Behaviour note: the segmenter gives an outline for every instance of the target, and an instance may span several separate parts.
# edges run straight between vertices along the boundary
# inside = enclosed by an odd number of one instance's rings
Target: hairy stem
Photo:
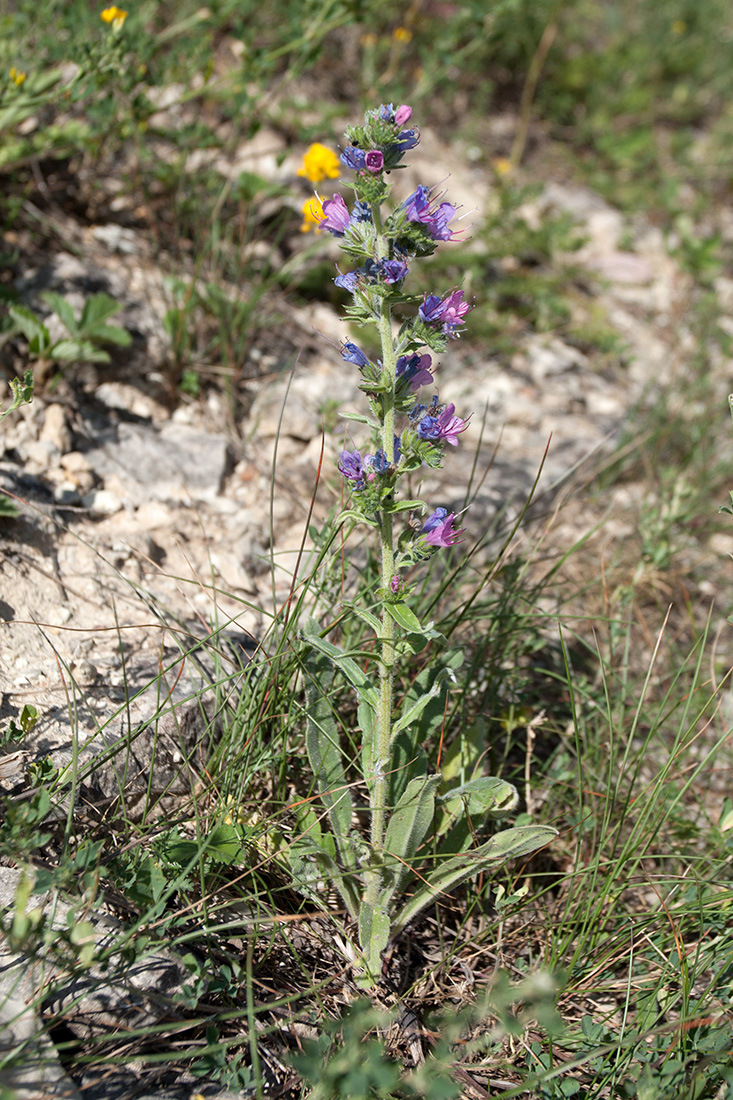
[[[390,769],[390,756],[395,650],[394,640],[395,622],[388,613],[383,601],[381,621],[380,664],[380,693],[375,752],[375,773],[371,787],[371,839],[374,868],[368,880],[366,899],[369,904],[376,905],[379,897],[380,873],[379,867],[386,827],[388,774]],[[390,306],[385,299],[380,298],[377,325],[381,343],[383,371],[382,378],[387,383],[386,392],[382,394],[383,406],[382,446],[390,464],[394,459],[396,359],[391,330]],[[383,590],[388,591],[394,572],[393,518],[390,511],[383,510],[380,514],[380,534]],[[374,203],[372,210],[376,239],[376,259],[388,259],[388,243],[383,231],[379,206]]]

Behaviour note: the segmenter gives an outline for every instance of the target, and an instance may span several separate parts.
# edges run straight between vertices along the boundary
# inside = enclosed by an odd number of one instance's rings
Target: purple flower
[[[365,168],[373,174],[378,174],[383,170],[384,164],[384,157],[381,150],[371,150],[365,154]]]
[[[344,360],[355,364],[361,368],[368,366],[369,362],[368,358],[358,346],[349,342],[345,342],[342,348],[341,353]]]
[[[398,595],[404,589],[404,580],[398,575],[394,575],[390,581],[390,590],[393,595]]]
[[[465,316],[472,307],[469,303],[463,300],[463,290],[454,290],[444,298],[432,294],[426,295],[423,303],[418,310],[420,319],[428,325],[440,326],[443,333],[450,335],[460,325],[464,323]]]
[[[328,230],[335,236],[343,236],[350,223],[350,217],[344,199],[338,193],[331,199],[325,200],[322,205],[325,218],[319,222],[319,228]]]
[[[460,541],[460,537],[463,533],[463,529],[454,528],[453,525],[456,518],[454,514],[448,514],[446,508],[437,508],[426,521],[422,529],[425,534],[425,542],[436,547],[447,548]]]
[[[410,120],[412,113],[412,108],[407,105],[401,105],[396,110],[394,114],[394,122],[397,127],[401,127]]]
[[[436,240],[448,241],[454,239],[455,233],[448,227],[448,223],[455,215],[456,209],[452,204],[445,202],[431,208],[431,191],[422,184],[403,202],[402,207],[406,212],[407,220],[424,225],[431,237]]]
[[[379,117],[384,121],[393,122],[395,118],[393,103],[379,105]]]
[[[384,260],[381,264],[381,268],[384,280],[388,284],[393,284],[402,281],[408,274],[408,265],[402,261],[394,260]]]
[[[374,282],[380,277],[381,271],[381,262],[375,261],[371,259],[367,259],[363,265],[354,271],[344,274],[340,274],[334,280],[335,285],[341,288],[348,290],[353,293],[358,289],[360,281]]]
[[[365,164],[365,159],[366,155],[364,151],[356,147],[349,147],[340,154],[340,161],[347,167],[355,171],[360,171],[364,170]]]
[[[418,436],[423,440],[444,441],[456,447],[458,442],[457,436],[468,428],[470,418],[464,420],[454,415],[455,405],[451,403],[444,408],[437,416],[427,415],[421,419],[417,429]]]
[[[427,354],[420,356],[415,353],[409,356],[399,356],[396,365],[396,375],[403,378],[410,383],[410,389],[414,393],[423,386],[432,384],[433,376],[429,368],[432,362],[431,356]]]
[[[420,222],[424,223],[429,216],[429,209],[430,205],[429,196],[429,189],[423,185],[419,185],[415,191],[402,203],[402,207],[406,212],[407,220],[415,222]]]
[[[348,480],[354,482],[353,489],[358,490],[364,488],[365,482],[365,471],[359,451],[349,452],[345,450],[341,452],[338,463],[338,468],[344,477]]]

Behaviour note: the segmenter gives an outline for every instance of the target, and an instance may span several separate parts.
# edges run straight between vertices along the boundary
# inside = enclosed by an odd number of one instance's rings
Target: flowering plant
[[[556,834],[552,828],[528,825],[506,829],[470,848],[490,817],[501,817],[517,806],[517,793],[509,783],[494,777],[477,777],[462,786],[444,789],[441,775],[431,772],[423,744],[441,723],[449,681],[462,659],[455,651],[422,670],[395,713],[394,670],[400,652],[416,652],[440,636],[431,624],[422,625],[409,605],[409,572],[432,555],[456,544],[463,533],[454,514],[439,506],[421,523],[429,508],[424,501],[400,497],[399,487],[406,475],[424,466],[440,468],[446,444],[455,448],[469,423],[435,395],[425,404],[419,392],[434,383],[432,356],[457,338],[471,306],[460,289],[416,299],[403,290],[412,263],[458,235],[451,225],[457,209],[423,185],[397,206],[389,203],[388,173],[401,167],[404,154],[419,144],[419,130],[410,126],[411,107],[388,104],[367,113],[363,126],[349,127],[341,162],[354,173],[351,210],[341,194],[313,206],[313,221],[336,237],[354,267],[334,279],[353,296],[345,313],[354,324],[377,329],[382,357],[374,360],[354,342],[344,342],[341,357],[358,369],[370,412],[346,417],[371,431],[370,451],[342,450],[338,465],[351,499],[339,522],[348,525],[364,524],[375,531],[381,555],[381,585],[377,591],[377,610],[355,604],[349,607],[376,635],[376,654],[342,652],[311,619],[304,630],[307,716],[307,752],[330,831],[315,823],[289,847],[291,869],[301,888],[312,893],[313,881],[323,878],[335,885],[358,929],[358,943],[345,946],[362,985],[378,981],[386,948],[420,911],[460,883],[547,843]],[[336,668],[357,692],[361,745],[360,771],[368,793],[370,828],[368,843],[353,825],[353,797],[327,690]],[[393,308],[410,304],[415,312],[393,334]],[[378,679],[364,669],[364,656],[373,657]],[[406,517],[399,536],[395,526]]]

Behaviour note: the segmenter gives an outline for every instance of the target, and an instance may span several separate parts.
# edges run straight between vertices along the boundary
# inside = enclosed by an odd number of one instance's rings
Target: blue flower
[[[396,137],[396,142],[402,152],[415,148],[420,140],[420,132],[418,128],[412,128],[400,132]]]
[[[335,236],[342,237],[349,226],[350,220],[348,209],[343,199],[339,194],[335,194],[333,198],[323,201],[322,206],[324,217],[319,223],[319,228],[328,230]]]
[[[443,333],[452,337],[457,327],[464,323],[465,316],[472,307],[470,303],[463,300],[463,290],[454,290],[443,298],[433,294],[426,295],[423,302],[418,311],[419,318],[428,325],[440,326]]]
[[[425,543],[440,548],[448,548],[460,540],[460,536],[464,533],[463,529],[454,528],[455,514],[449,514],[445,508],[437,508],[426,521],[422,529],[425,534]]]
[[[340,161],[347,167],[355,171],[360,171],[364,170],[365,166],[366,155],[365,151],[355,147],[349,147],[340,154]]]
[[[357,199],[354,204],[351,217],[353,222],[372,222],[372,214],[371,209],[368,203]]]
[[[374,456],[370,455],[366,456],[366,460],[374,471],[378,474],[386,472],[389,467],[389,461],[385,452],[383,449],[379,449]]]
[[[345,274],[339,274],[334,280],[335,285],[340,288],[347,290],[353,294],[358,288],[358,277],[357,272],[350,272]]]
[[[360,348],[356,345],[349,342],[345,342],[341,351],[342,357],[344,360],[355,364],[361,368],[368,366],[369,360]]]

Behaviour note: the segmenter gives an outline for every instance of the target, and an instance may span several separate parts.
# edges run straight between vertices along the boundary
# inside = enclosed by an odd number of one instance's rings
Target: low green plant
[[[125,329],[108,323],[109,319],[123,307],[117,301],[105,293],[96,293],[85,301],[81,314],[77,319],[71,304],[61,295],[54,292],[44,292],[41,296],[46,304],[54,311],[69,335],[55,341],[51,336],[49,329],[30,308],[12,303],[7,309],[16,329],[23,334],[28,342],[28,355],[38,363],[38,369],[44,374],[52,364],[84,361],[102,363],[110,363],[110,355],[100,345],[107,343],[126,348],[131,342],[131,336]]]
[[[373,532],[379,546],[379,575],[367,602],[347,603],[344,611],[365,623],[375,638],[357,651],[343,651],[313,619],[305,626],[306,748],[325,815],[288,847],[294,881],[311,896],[320,877],[335,887],[358,930],[357,945],[346,945],[362,985],[373,986],[380,978],[383,952],[420,912],[462,883],[541,847],[556,835],[551,827],[526,824],[486,836],[488,822],[506,817],[517,806],[517,791],[502,779],[478,775],[461,784],[445,785],[441,773],[431,770],[423,746],[441,723],[450,682],[463,660],[460,651],[447,648],[434,660],[425,660],[427,643],[444,640],[431,622],[421,623],[408,603],[416,568],[461,539],[456,515],[437,507],[420,527],[418,517],[429,511],[425,501],[398,496],[400,481],[423,466],[440,468],[446,441],[454,447],[469,424],[435,396],[427,406],[415,394],[434,382],[430,355],[418,353],[423,346],[440,353],[456,335],[471,307],[458,289],[443,297],[429,293],[393,337],[392,312],[420,303],[402,290],[410,261],[433,253],[439,241],[453,240],[453,205],[434,202],[429,188],[421,186],[396,209],[382,213],[390,191],[386,171],[399,167],[405,152],[419,143],[419,130],[406,128],[412,109],[387,105],[366,114],[364,126],[349,128],[343,162],[354,171],[355,204],[350,214],[340,194],[314,208],[317,221],[340,240],[346,256],[360,264],[357,270],[337,276],[336,283],[354,295],[346,314],[353,323],[377,330],[382,358],[373,363],[356,344],[345,343],[342,358],[358,367],[370,414],[350,414],[345,418],[369,428],[374,454],[342,451],[338,466],[351,492],[351,506],[338,521],[348,529],[362,523]],[[330,699],[334,674],[342,676],[356,693],[360,743],[357,760],[342,746]],[[421,654],[421,669],[397,710],[394,704],[395,668],[403,654]],[[355,827],[349,770],[356,769],[368,791],[369,840]],[[395,524],[406,517],[408,521],[397,539]]]
[[[0,747],[6,747],[21,743],[34,727],[38,719],[38,711],[32,704],[25,704],[21,710],[17,723],[14,719],[10,719],[0,732]]]

